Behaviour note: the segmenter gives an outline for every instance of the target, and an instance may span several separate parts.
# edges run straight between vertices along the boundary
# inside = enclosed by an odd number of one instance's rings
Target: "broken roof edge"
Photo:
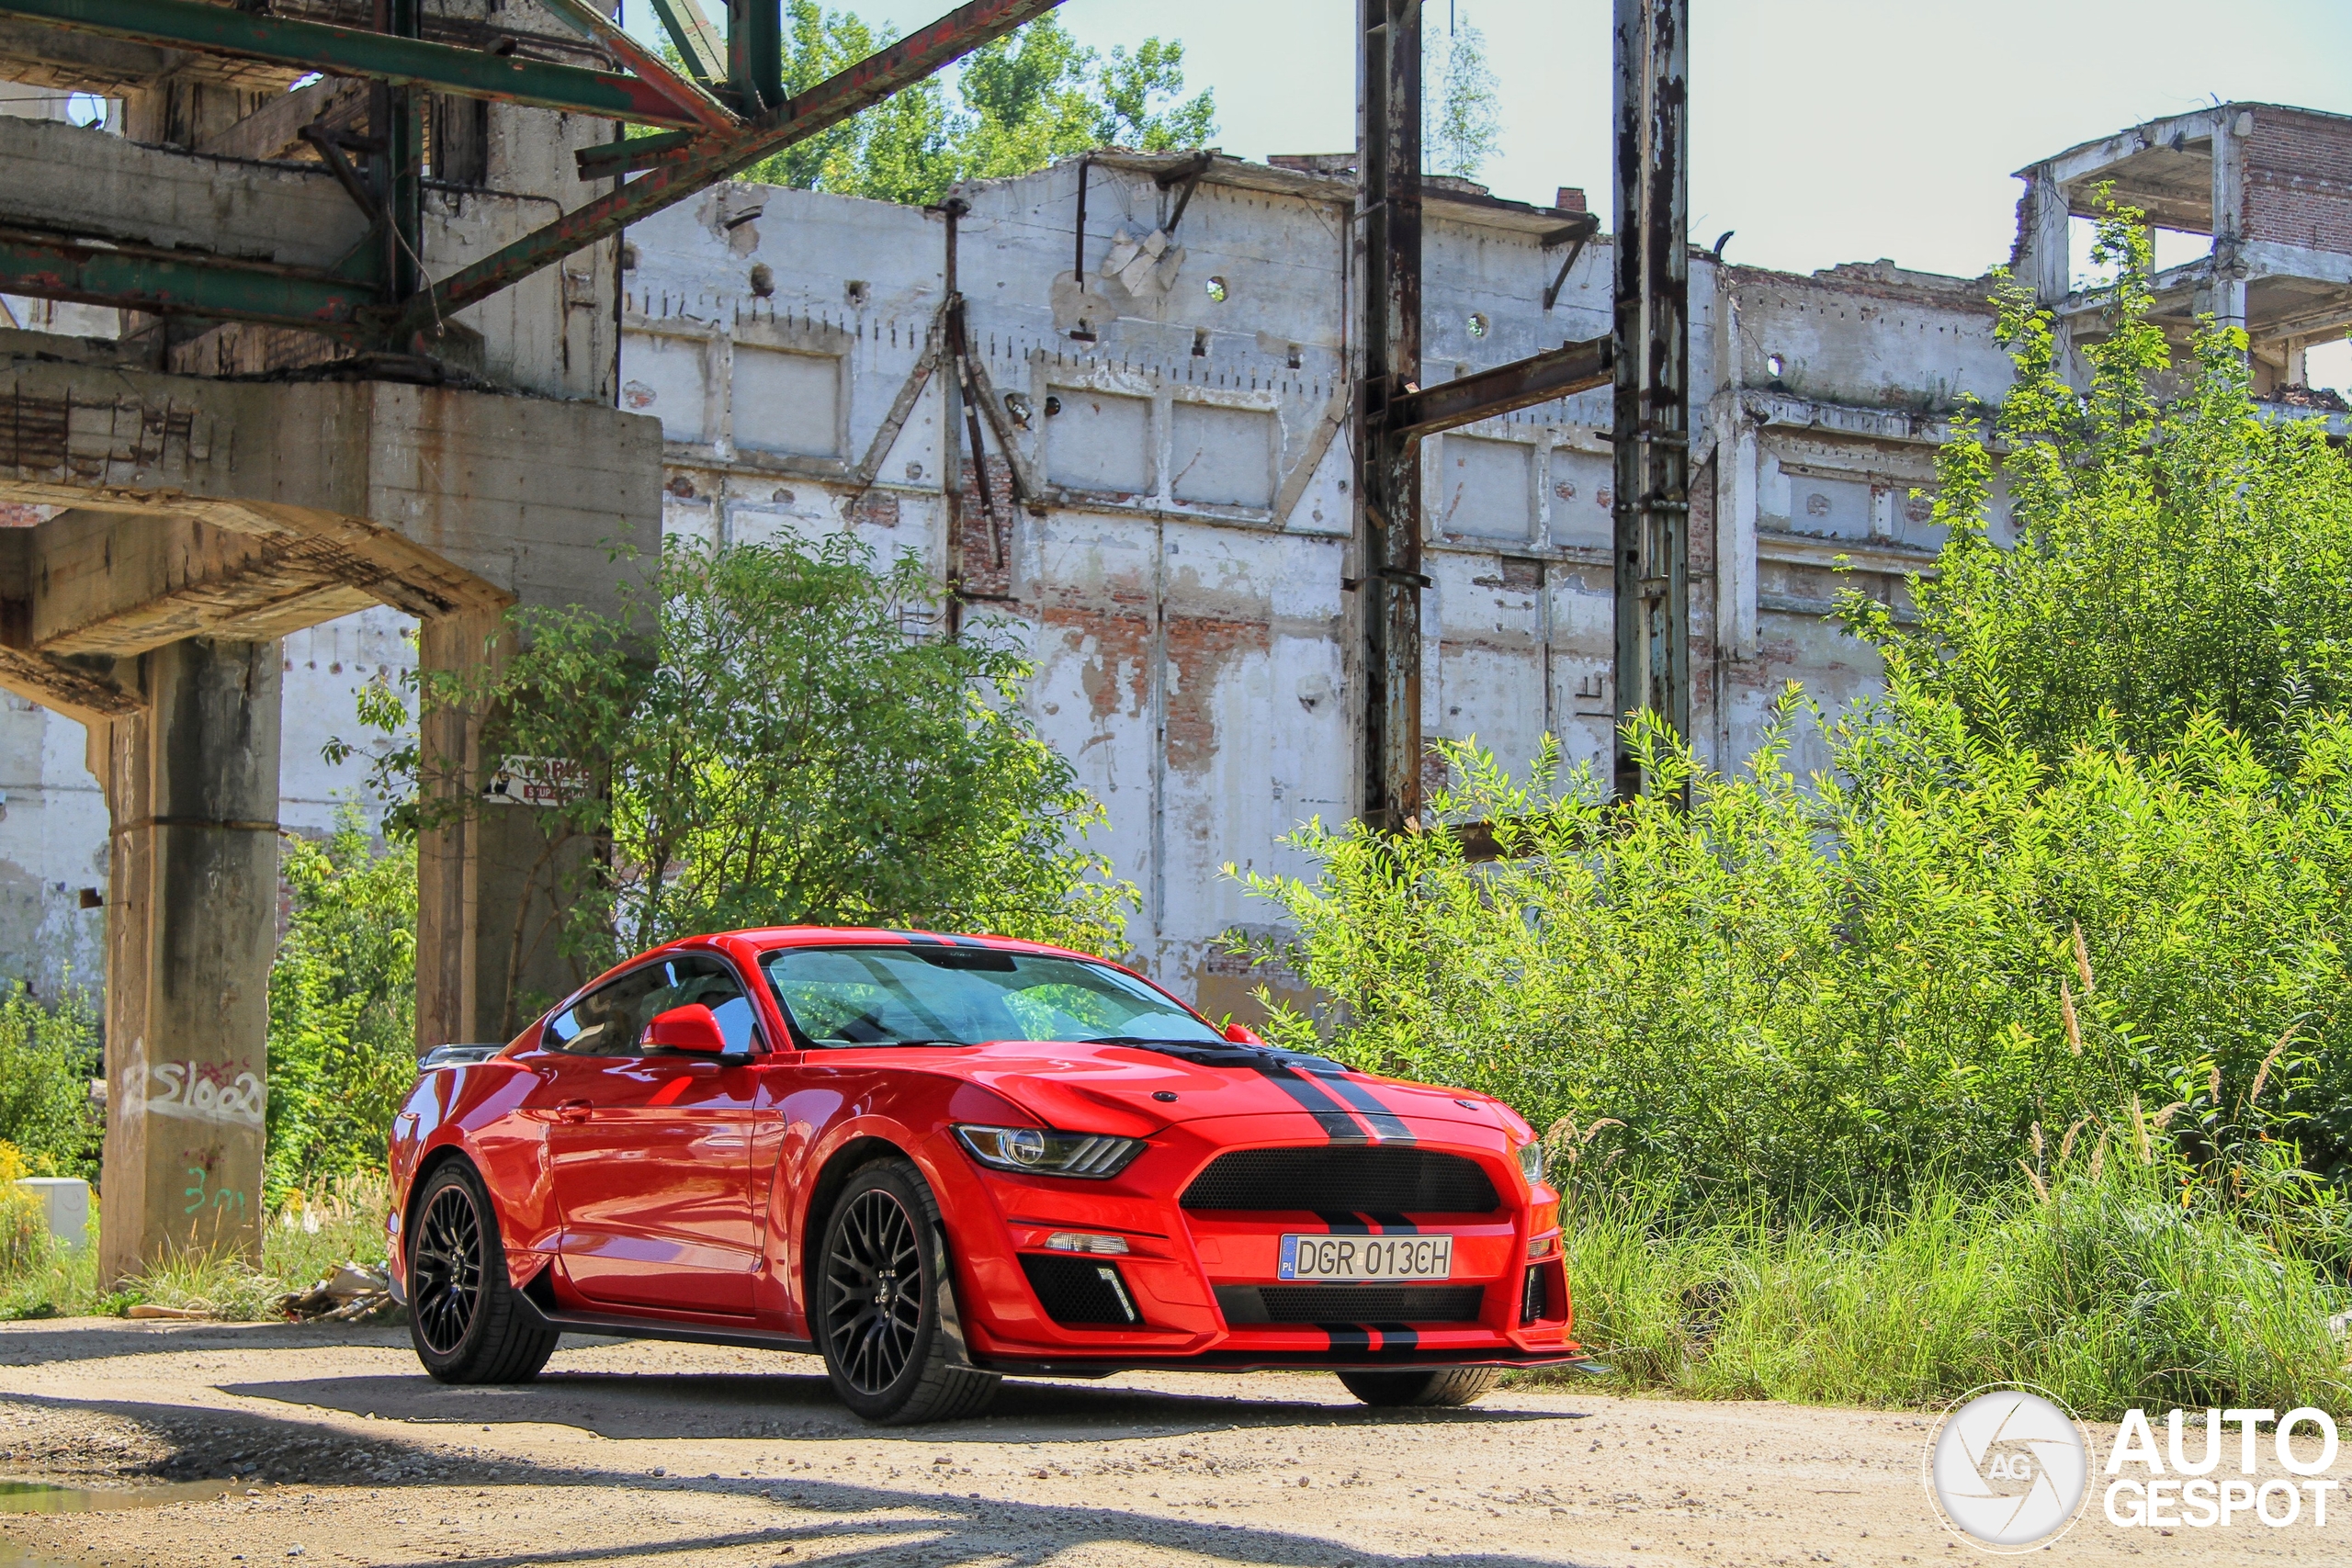
[[[1885,258],[1871,262],[1847,262],[1804,273],[1742,264],[1721,263],[1727,282],[1735,288],[1743,283],[1796,284],[1840,293],[1917,302],[1925,301],[1952,309],[1965,309],[1993,313],[1994,270],[1968,277],[1903,267]]]
[[[2012,177],[2030,181],[2039,171],[2097,153],[2102,149],[2132,138],[2137,144],[2120,154],[2116,161],[2135,152],[2165,143],[2172,131],[2195,130],[2208,136],[2211,129],[2195,124],[2245,112],[2268,110],[2341,121],[2352,126],[2352,116],[2297,105],[2249,100],[2231,100],[2148,120],[2082,141],[2037,160],[2013,172]]]
[[[1425,184],[1422,197],[1424,209],[1450,221],[1533,235],[1548,245],[1597,236],[1601,226],[1597,214],[1541,206]],[[1199,175],[1204,184],[1338,204],[1352,203],[1358,186],[1351,176],[1283,168],[1206,149],[1210,161]],[[1069,157],[1025,174],[957,182],[949,194],[1010,186],[1082,161],[1099,167],[1156,177],[1191,168],[1202,149],[1159,153],[1113,147]]]

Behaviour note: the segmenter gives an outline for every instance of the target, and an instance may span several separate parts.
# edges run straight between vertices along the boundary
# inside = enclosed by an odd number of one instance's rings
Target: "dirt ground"
[[[1937,1524],[1921,1487],[1923,1418],[1914,1415],[1610,1397],[1577,1388],[1500,1392],[1465,1411],[1378,1413],[1355,1404],[1329,1376],[1155,1374],[1096,1382],[1010,1382],[986,1419],[906,1430],[865,1427],[834,1403],[814,1360],[727,1349],[567,1339],[539,1382],[524,1388],[447,1389],[423,1377],[400,1329],[62,1321],[0,1325],[0,1510],[94,1500],[34,1489],[45,1483],[94,1494],[95,1510],[0,1513],[0,1565],[89,1568],[261,1562],[539,1565],[655,1562],[676,1568],[801,1568],[809,1563],[1109,1568],[1136,1564],[1519,1565],[1959,1562],[1973,1556]],[[2343,1562],[2352,1528],[2332,1512],[2326,1528],[2121,1530],[2100,1519],[2097,1502],[2042,1562]]]

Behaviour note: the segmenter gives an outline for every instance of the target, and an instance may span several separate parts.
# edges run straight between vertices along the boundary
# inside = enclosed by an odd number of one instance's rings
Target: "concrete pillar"
[[[2246,324],[2246,280],[2240,250],[2245,237],[2245,137],[2252,128],[2251,112],[2241,111],[2222,117],[2215,126],[2212,143],[2211,192],[2213,238],[2212,255],[2211,311],[2218,326],[2244,329]]]
[[[108,1102],[101,1199],[101,1278],[117,1281],[176,1249],[224,1250],[258,1262],[264,1219],[262,1191],[268,976],[277,940],[280,644],[189,638],[150,650],[138,659],[142,710],[91,727],[89,764],[105,790],[111,819],[107,901],[107,1066]]]
[[[549,813],[526,805],[478,805],[484,777],[481,714],[432,705],[419,716],[424,780],[441,797],[466,796],[450,820],[419,836],[418,1044],[421,1053],[441,1043],[504,1041],[586,976],[560,950],[564,879],[582,863],[590,847],[580,841],[555,843],[546,827]],[[479,670],[502,659],[501,611],[480,610],[430,619],[420,629],[420,667],[427,672]]]

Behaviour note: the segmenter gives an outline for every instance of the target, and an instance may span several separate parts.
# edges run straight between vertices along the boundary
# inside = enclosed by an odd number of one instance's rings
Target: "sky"
[[[1707,245],[1730,230],[1729,261],[1800,271],[1884,257],[1912,268],[1973,276],[2008,256],[2018,186],[2012,171],[2083,141],[2216,100],[2273,101],[2352,114],[2352,0],[1973,0],[1958,7],[1911,0],[1691,0],[1691,238]],[[1183,41],[1189,90],[1215,89],[1222,149],[1239,156],[1347,150],[1353,145],[1352,0],[1067,0],[1058,16],[1080,40],[1103,50],[1157,35]],[[1427,0],[1425,31],[1474,24],[1484,32],[1501,95],[1502,148],[1480,176],[1498,196],[1548,203],[1558,186],[1582,186],[1605,217],[1611,72],[1608,0]],[[870,22],[910,29],[950,9],[949,0],[848,0]],[[2352,379],[2352,349],[2316,350],[2312,379],[2340,386]],[[629,23],[643,28],[647,0],[626,0]]]

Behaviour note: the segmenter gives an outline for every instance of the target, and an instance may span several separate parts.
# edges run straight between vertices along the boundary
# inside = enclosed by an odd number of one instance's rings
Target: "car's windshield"
[[[925,1044],[962,1045],[1005,1039],[1080,1042],[1122,1039],[1211,1043],[1222,1038],[1211,1027],[1149,987],[1108,966],[1072,959],[967,946],[865,946],[786,949],[765,954],[762,965],[780,1007],[816,1046]]]

